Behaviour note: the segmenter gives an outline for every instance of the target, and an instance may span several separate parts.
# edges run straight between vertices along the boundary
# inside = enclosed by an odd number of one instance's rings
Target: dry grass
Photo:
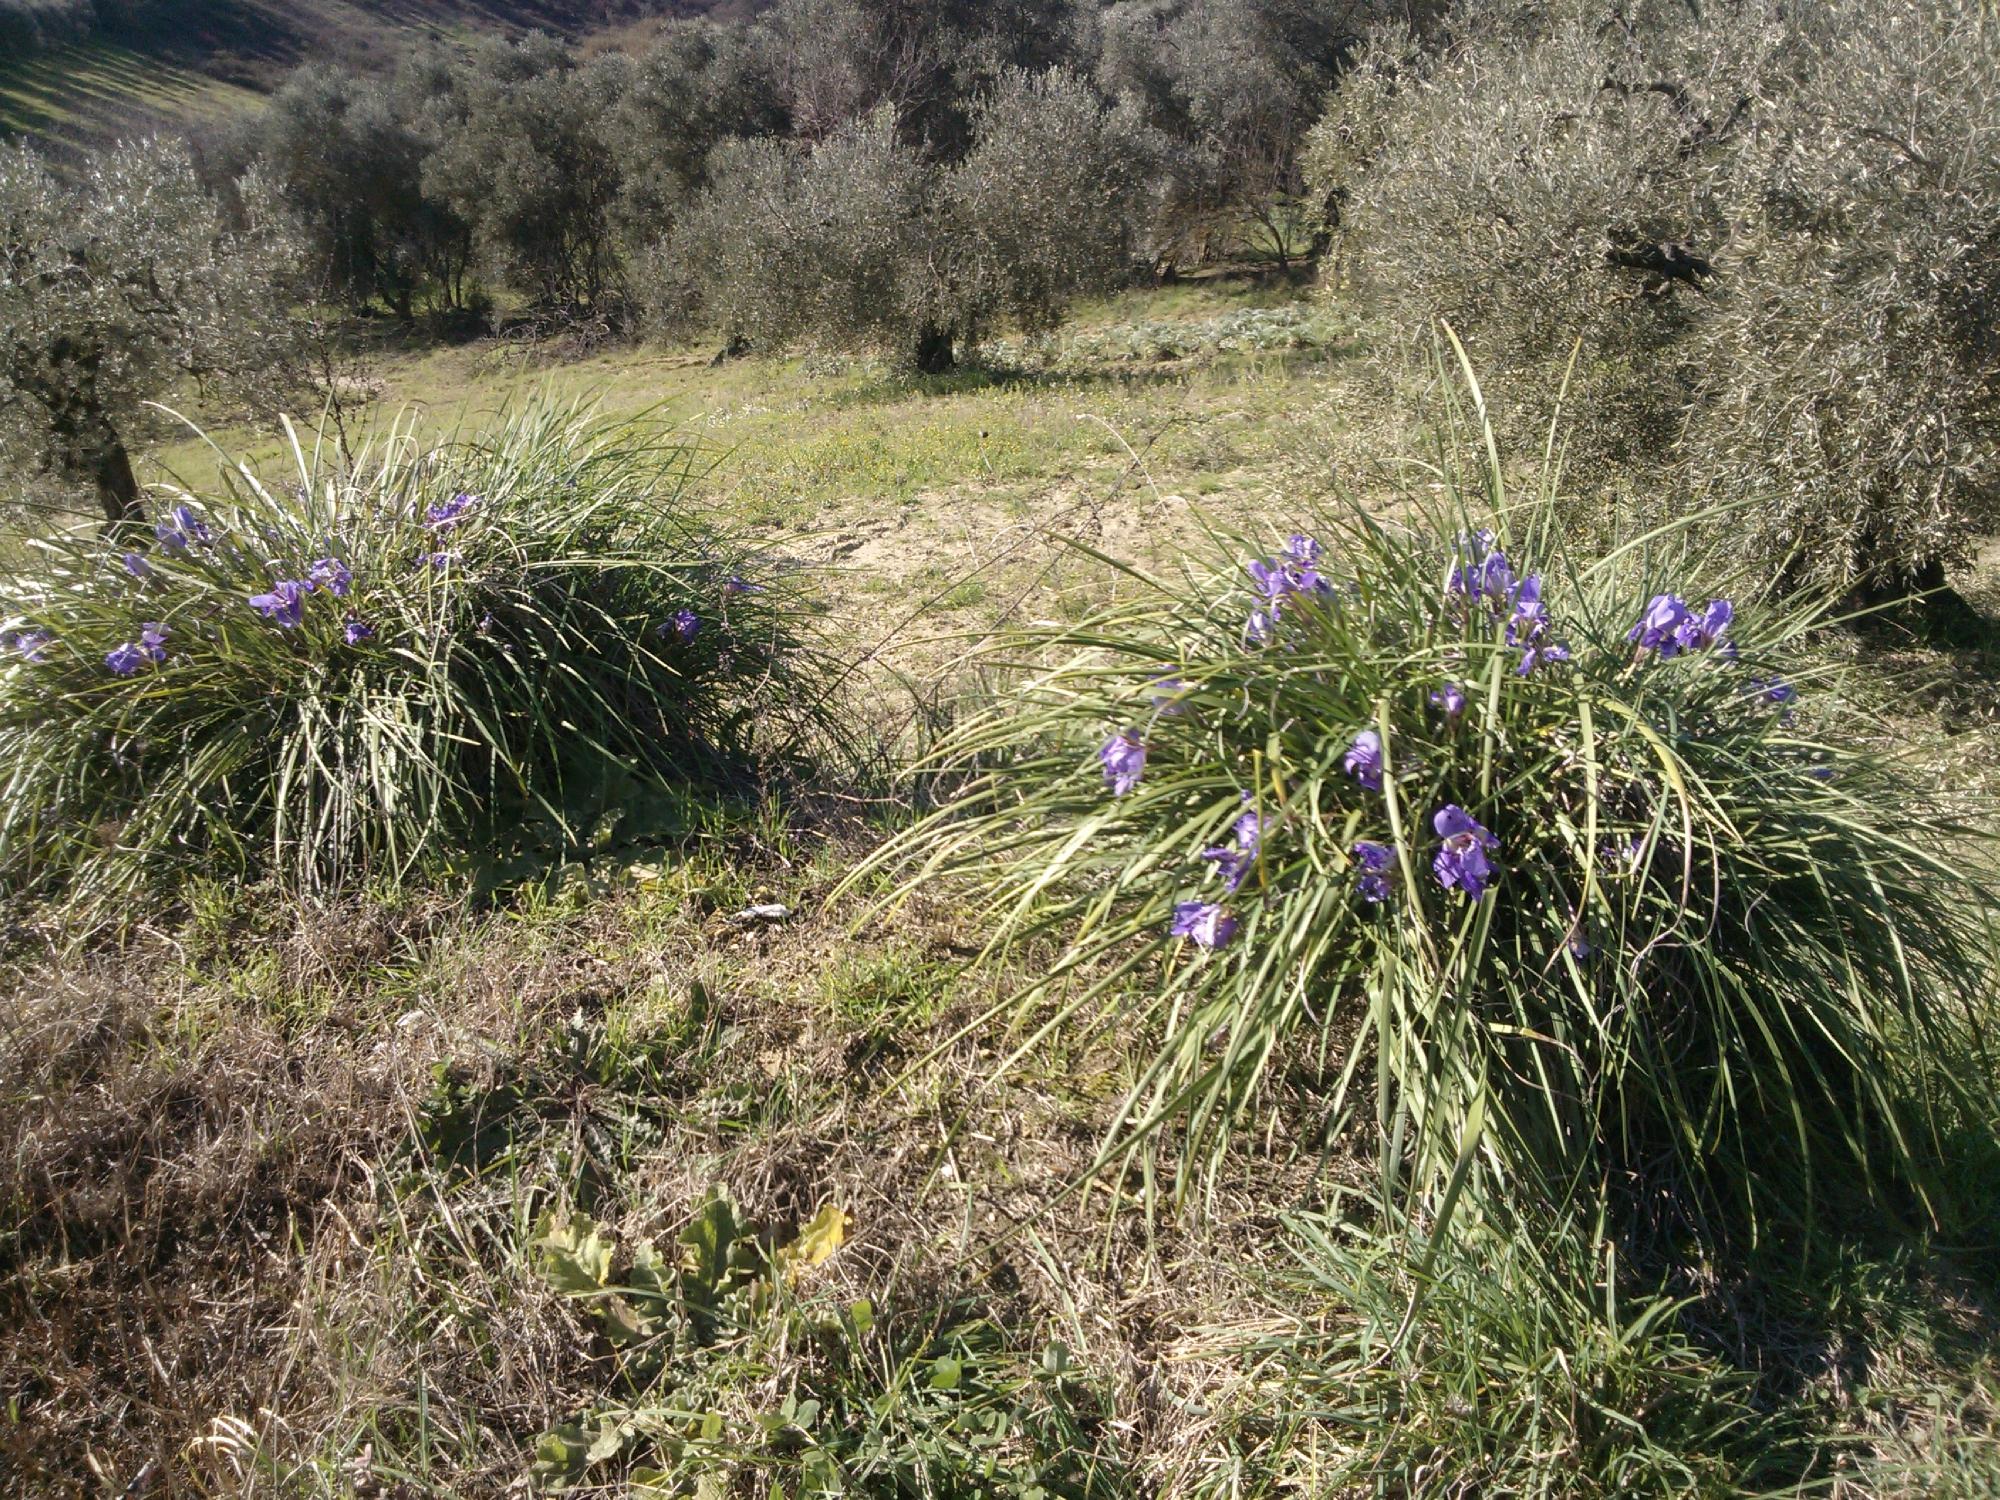
[[[527,1247],[541,1213],[581,1205],[626,1239],[670,1237],[718,1183],[776,1243],[828,1201],[850,1214],[855,1230],[815,1290],[888,1308],[975,1308],[1031,1345],[1058,1332],[1119,1415],[1119,1446],[1136,1472],[1178,1470],[1214,1418],[1207,1396],[1232,1376],[1212,1330],[1243,1327],[1232,1264],[1269,1239],[1272,1205],[1313,1199],[1311,1159],[1287,1139],[1243,1154],[1241,1177],[1205,1226],[1117,1218],[1064,1192],[1089,1163],[1124,1063],[1105,1041],[1078,1046],[1004,1091],[980,1086],[1004,1039],[976,1032],[924,1061],[991,993],[952,974],[969,942],[944,898],[886,930],[849,935],[846,914],[816,911],[826,877],[768,862],[747,885],[801,913],[770,929],[730,923],[742,871],[546,909],[485,912],[434,900],[275,913],[237,902],[94,957],[18,957],[6,993],[0,1113],[12,1231],[1,1244],[0,1385],[14,1400],[0,1439],[6,1494],[199,1493],[501,1494],[521,1476],[534,1435],[594,1403],[606,1374],[586,1324],[535,1272]],[[761,1411],[776,1385],[748,1382],[738,1395],[743,1413]]]

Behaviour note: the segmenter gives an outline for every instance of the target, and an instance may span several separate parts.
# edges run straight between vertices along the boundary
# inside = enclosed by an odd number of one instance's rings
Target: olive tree
[[[623,271],[616,235],[616,211],[623,181],[611,134],[613,115],[629,81],[629,61],[614,54],[585,64],[556,39],[535,33],[518,43],[482,46],[454,73],[452,95],[439,103],[445,122],[422,170],[423,191],[440,199],[472,227],[479,247],[493,268],[545,307],[565,312],[600,309],[621,290]]]
[[[999,319],[1034,328],[1054,322],[1076,295],[1118,281],[1130,263],[1134,214],[1154,145],[1132,113],[1105,106],[1085,82],[1063,71],[1034,74],[1008,72],[972,112],[972,147],[955,166],[930,160],[903,137],[895,111],[885,106],[810,146],[759,139],[724,149],[713,162],[713,180],[652,259],[649,301],[662,321],[707,322],[764,344],[804,340],[833,348],[882,348],[923,372],[945,369]]]
[[[1385,15],[1425,15],[1436,7],[1427,0],[1116,0],[1104,10],[1097,73],[1101,87],[1140,106],[1152,124],[1177,143],[1161,235],[1181,253],[1204,259],[1212,241],[1249,233],[1286,270],[1309,246],[1310,216],[1302,211],[1299,151],[1346,59]]]
[[[1700,497],[1742,497],[1752,542],[1778,576],[1891,590],[1939,582],[1975,530],[1996,520],[1994,321],[2000,290],[2000,31],[1975,0],[1835,0],[1807,8],[1770,0],[1725,0],[1695,9],[1675,0],[1561,0],[1544,8],[1463,8],[1442,48],[1423,49],[1406,34],[1379,36],[1344,80],[1307,153],[1315,188],[1340,204],[1339,273],[1326,284],[1377,312],[1406,348],[1447,318],[1488,372],[1496,404],[1524,426],[1546,423],[1575,360],[1566,398],[1575,488],[1663,512]]]
[[[628,239],[647,244],[665,233],[687,199],[708,181],[708,156],[726,140],[782,132],[787,120],[776,86],[746,28],[686,19],[669,25],[634,65],[629,84],[614,109],[607,131],[620,170],[619,220]]]
[[[362,306],[377,298],[406,323],[414,317],[420,300],[442,310],[463,306],[468,290],[466,273],[471,249],[471,227],[437,194],[423,189],[424,162],[436,145],[425,114],[423,93],[405,76],[390,82],[367,81],[329,67],[307,66],[290,77],[250,129],[252,158],[276,185],[299,224],[330,293]]]
[[[118,526],[141,518],[143,508],[129,446],[148,425],[147,402],[167,398],[191,384],[253,397],[277,395],[300,376],[300,331],[287,315],[295,291],[286,282],[299,250],[275,204],[254,177],[244,184],[240,224],[204,191],[184,148],[149,140],[94,159],[74,185],[60,180],[27,147],[0,148],[0,471],[93,493],[108,523]]]

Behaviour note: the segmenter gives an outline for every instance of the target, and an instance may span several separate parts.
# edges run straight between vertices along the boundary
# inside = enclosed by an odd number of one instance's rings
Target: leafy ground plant
[[[1273,548],[1217,539],[1239,558],[1167,582],[1134,575],[1136,597],[1074,627],[1036,631],[1002,648],[1028,670],[1020,690],[948,741],[933,768],[960,778],[954,796],[884,852],[920,883],[948,872],[983,887],[994,952],[1052,935],[1063,957],[1007,1005],[1042,1022],[1015,1060],[1057,1025],[1102,1008],[1134,1042],[1138,1075],[1106,1155],[1177,1129],[1191,1163],[1214,1168],[1267,1081],[1303,1075],[1330,1131],[1373,1103],[1384,1179],[1450,1195],[1475,1176],[1557,1198],[1610,1193],[1658,1232],[1808,1219],[1824,1172],[1856,1175],[1886,1203],[1921,1198],[1939,1152],[1926,1103],[1953,1083],[1947,1066],[1983,965],[1976,887],[1948,858],[1949,834],[1894,765],[1859,749],[1838,673],[1802,649],[1825,609],[1731,598],[1668,532],[1647,535],[1594,560],[1567,556],[1542,504],[1508,506],[1493,464],[1475,500],[1439,468],[1443,498],[1414,496],[1396,521],[1338,513]]]
[[[547,1221],[536,1244],[551,1282],[590,1309],[614,1358],[619,1396],[585,1417],[547,1432],[538,1443],[534,1474],[548,1488],[601,1483],[623,1469],[637,1494],[715,1493],[762,1478],[774,1495],[1001,1496],[1032,1500],[1114,1494],[1117,1476],[1090,1397],[1075,1380],[1063,1345],[1051,1343],[1033,1368],[1008,1350],[1002,1329],[966,1309],[943,1307],[922,1318],[880,1316],[869,1299],[836,1305],[805,1290],[801,1281],[841,1248],[847,1217],[830,1202],[775,1251],[741,1218],[725,1193],[712,1193],[666,1253],[649,1241],[623,1247],[585,1214]]]
[[[693,454],[571,409],[525,408],[468,442],[427,442],[401,429],[351,461],[294,446],[296,481],[279,484],[227,467],[215,494],[172,493],[150,530],[43,540],[0,588],[0,877],[14,887],[115,894],[179,868],[274,873],[308,886],[400,873],[417,860],[536,841],[561,854],[596,833],[607,809],[670,803],[695,791],[742,789],[827,742],[823,676],[804,639],[801,599],[698,511],[688,490]]]

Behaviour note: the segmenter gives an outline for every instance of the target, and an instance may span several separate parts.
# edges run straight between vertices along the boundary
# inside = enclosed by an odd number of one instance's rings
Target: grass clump
[[[1483,494],[1467,494],[1444,468],[1444,499],[1415,497],[1402,520],[1331,514],[1269,556],[1161,580],[1135,575],[1131,599],[1071,627],[1038,629],[1006,643],[1007,660],[1040,663],[1017,692],[948,739],[933,768],[961,779],[946,805],[888,848],[917,884],[949,872],[982,888],[992,951],[1054,935],[1063,955],[1007,1004],[1046,1019],[1034,1038],[1102,1006],[1141,1056],[1107,1151],[1177,1131],[1189,1162],[1211,1169],[1269,1086],[1299,1080],[1329,1135],[1373,1102],[1384,1179],[1451,1196],[1471,1179],[1558,1200],[1606,1195],[1655,1236],[1799,1222],[1828,1172],[1851,1175],[1883,1205],[1922,1199],[1941,1151],[1930,1108],[1945,1093],[1984,955],[1977,889],[1947,853],[1952,835],[1893,763],[1859,749],[1836,669],[1804,665],[1823,607],[1727,598],[1669,531],[1593,558],[1571,557],[1548,525],[1549,506],[1506,504],[1495,459]]]
[[[177,871],[274,874],[303,887],[400,874],[416,864],[504,851],[564,855],[609,839],[608,819],[665,824],[696,794],[749,790],[770,774],[799,766],[832,729],[799,597],[693,503],[690,453],[569,410],[526,408],[471,441],[428,443],[403,430],[349,462],[298,448],[296,481],[269,484],[238,468],[206,496],[177,490],[151,533],[110,539],[72,535],[38,541],[0,593],[0,784],[0,878],[15,888],[117,894]]]
[[[1375,1494],[1594,1496],[1789,1493],[1814,1471],[1823,1454],[1794,1409],[1762,1400],[1754,1378],[1689,1337],[1679,1298],[1628,1294],[1616,1256],[1582,1225],[1544,1223],[1522,1234],[1489,1222],[1436,1237],[1314,1215],[1290,1221],[1286,1257],[1267,1275],[1274,1298],[1295,1311],[1285,1328],[1244,1352],[1263,1377],[1229,1423],[1231,1460],[1221,1474],[1261,1476],[1274,1488],[1296,1486]]]

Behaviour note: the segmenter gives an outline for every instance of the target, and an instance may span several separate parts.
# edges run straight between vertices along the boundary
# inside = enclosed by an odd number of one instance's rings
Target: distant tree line
[[[1046,325],[1078,294],[1249,241],[1287,268],[1310,255],[1317,216],[1304,201],[1298,150],[1345,62],[1384,15],[1408,18],[1409,6],[1365,0],[782,0],[752,22],[675,21],[644,52],[586,54],[546,34],[418,49],[388,78],[311,65],[291,77],[261,116],[208,148],[209,175],[223,185],[255,167],[294,212],[333,297],[407,320],[481,312],[497,297],[547,318],[675,328],[703,325],[740,338],[881,346],[928,370],[944,367],[995,324]]]
[[[1252,241],[1285,266],[1302,258],[1323,215],[1305,201],[1299,149],[1330,88],[1376,24],[1422,22],[1418,0],[778,0],[750,21],[673,21],[642,52],[587,52],[546,34],[416,46],[386,75],[309,64],[287,79],[263,112],[184,146],[138,141],[58,172],[23,147],[0,149],[0,455],[16,498],[93,501],[114,530],[142,520],[130,452],[165,420],[154,405],[196,386],[267,404],[326,380],[326,320],[317,310],[463,322],[503,304],[509,316],[618,330],[708,331],[729,342],[876,348],[920,370],[944,370],[996,327],[1047,328],[1077,296]],[[170,19],[189,0],[0,0],[0,28],[42,40]]]

